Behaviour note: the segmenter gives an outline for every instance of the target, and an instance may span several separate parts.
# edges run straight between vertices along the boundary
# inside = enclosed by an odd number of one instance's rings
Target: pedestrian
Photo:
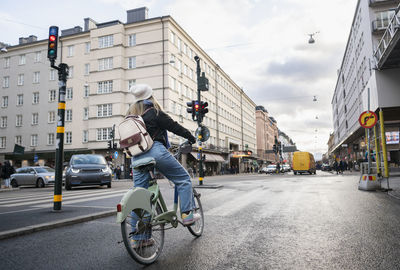
[[[254,168],[252,166],[250,170],[251,172],[252,174],[254,172]]]
[[[280,163],[278,162],[276,166],[276,173],[279,174],[280,172]]]
[[[3,178],[3,174],[2,170],[3,166],[1,162],[0,163],[0,188],[1,190],[1,186]]]
[[[251,168],[247,167],[247,173],[250,173],[250,169]]]
[[[119,165],[118,165],[115,171],[116,171],[116,179],[120,179],[121,173],[121,169]]]
[[[9,188],[10,182],[10,176],[15,173],[15,169],[13,167],[10,163],[9,161],[5,161],[3,166],[2,169],[3,178],[5,183],[5,188]]]
[[[341,159],[339,165],[339,173],[343,174],[344,167],[344,163]]]
[[[336,159],[333,165],[333,168],[336,172],[338,175],[339,171],[339,166],[337,161]]]

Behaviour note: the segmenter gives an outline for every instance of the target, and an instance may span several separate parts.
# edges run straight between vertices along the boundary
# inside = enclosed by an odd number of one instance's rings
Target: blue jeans
[[[189,175],[187,171],[183,167],[171,154],[165,147],[162,143],[155,141],[152,147],[149,151],[138,156],[132,158],[132,161],[146,157],[153,157],[156,162],[155,168],[171,181],[175,184],[180,200],[180,208],[181,212],[185,212],[193,210],[194,206],[194,200],[191,180]],[[135,187],[139,187],[148,188],[149,185],[150,175],[148,172],[144,173],[133,169],[133,178]]]

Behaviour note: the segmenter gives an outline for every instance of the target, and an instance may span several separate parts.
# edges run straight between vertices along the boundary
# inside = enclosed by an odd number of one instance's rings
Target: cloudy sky
[[[350,29],[357,0],[204,0],[200,1],[188,0],[84,0],[54,1],[2,0],[0,12],[0,41],[15,45],[19,37],[34,34],[40,39],[47,38],[49,25],[58,25],[62,29],[79,25],[83,27],[83,19],[89,17],[99,22],[114,20],[126,21],[126,10],[144,6],[149,7],[149,17],[171,15],[190,35],[258,105],[263,105],[277,121],[280,129],[290,136],[301,150],[323,153],[327,151],[327,141],[332,128],[331,100],[336,82],[336,71],[340,66]],[[308,44],[308,33],[318,32],[315,44]],[[313,102],[313,96],[317,96],[317,101]]]

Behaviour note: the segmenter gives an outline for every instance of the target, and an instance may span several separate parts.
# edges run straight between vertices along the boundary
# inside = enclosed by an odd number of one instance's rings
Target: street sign
[[[38,162],[38,156],[36,153],[34,156],[34,163]]]
[[[378,118],[376,114],[374,112],[370,111],[365,111],[360,115],[359,120],[359,122],[362,127],[367,128],[371,128],[375,126],[377,122]]]
[[[114,158],[117,159],[118,157],[118,151],[115,151],[114,154]]]

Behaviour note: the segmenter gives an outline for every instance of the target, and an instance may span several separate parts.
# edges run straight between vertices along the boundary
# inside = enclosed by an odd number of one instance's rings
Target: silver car
[[[47,186],[45,185],[54,184],[55,180],[55,170],[49,167],[45,166],[33,166],[31,167],[24,167],[17,169],[15,173],[10,176],[11,181],[10,182],[12,187],[15,187],[27,185],[33,185],[41,188]]]

